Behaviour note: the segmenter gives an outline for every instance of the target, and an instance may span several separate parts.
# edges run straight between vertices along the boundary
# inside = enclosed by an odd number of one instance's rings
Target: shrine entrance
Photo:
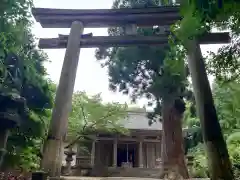
[[[31,9],[37,22],[41,24],[43,28],[71,28],[70,35],[60,35],[54,38],[44,38],[39,40],[39,47],[43,49],[53,49],[66,48],[65,56],[60,79],[57,91],[49,130],[50,134],[45,143],[44,156],[41,164],[43,168],[49,170],[50,176],[60,176],[61,170],[61,164],[57,164],[61,155],[62,142],[67,132],[67,121],[69,112],[71,108],[71,103],[80,53],[80,48],[104,47],[125,46],[149,46],[153,45],[162,48],[168,46],[168,37],[170,33],[170,25],[181,19],[179,6],[170,3],[168,6],[163,6],[151,8],[137,8],[133,9],[129,8],[119,9],[82,10],[72,9],[58,9],[36,8]],[[192,79],[195,98],[197,106],[200,116],[201,124],[206,127],[211,127],[211,122],[218,123],[212,118],[217,116],[214,110],[214,105],[210,87],[207,76],[204,60],[201,53],[200,44],[222,44],[230,42],[229,33],[206,33],[201,36],[188,41],[186,45],[188,56],[188,65]],[[94,36],[91,34],[83,35],[84,28],[98,28],[101,27],[119,27],[125,29],[124,36]],[[137,35],[137,27],[144,27],[148,27],[159,26],[159,34],[154,36],[149,36]],[[210,132],[212,128],[202,128]],[[119,155],[119,163],[124,160]],[[142,154],[141,148],[139,154]],[[143,161],[139,159],[140,164]]]
[[[117,167],[124,167],[122,166],[129,167],[138,167],[137,154],[137,143],[120,143],[119,145],[118,143],[117,154]]]

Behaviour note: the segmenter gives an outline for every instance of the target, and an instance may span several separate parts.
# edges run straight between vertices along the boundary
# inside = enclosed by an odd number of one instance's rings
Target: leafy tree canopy
[[[239,79],[240,56],[239,45],[239,35],[240,15],[239,11],[240,7],[240,2],[235,0],[220,1],[204,0],[194,0],[190,1],[182,1],[185,2],[181,4],[181,13],[183,17],[182,20],[173,25],[172,32],[181,40],[180,44],[185,46],[189,38],[195,37],[194,38],[201,36],[204,32],[211,32],[214,28],[221,31],[230,31],[232,40],[230,44],[226,45],[219,49],[217,53],[210,52],[207,62],[208,73],[214,75],[218,80],[225,81],[229,81]],[[176,48],[172,48],[173,52]]]
[[[213,89],[214,98],[219,119],[222,129],[225,134],[229,135],[237,131],[239,132],[240,130],[240,123],[239,119],[240,115],[240,99],[239,101],[240,95],[240,84],[237,82],[231,82],[227,83],[219,82],[215,82]]]
[[[109,69],[110,83],[110,88],[130,95],[133,101],[140,97],[144,97],[149,99],[149,105],[155,105],[155,113],[156,111],[159,115],[161,111],[161,103],[163,98],[169,99],[169,101],[177,99],[182,99],[186,94],[185,88],[187,84],[186,77],[188,74],[185,66],[184,59],[185,55],[182,53],[178,54],[177,58],[164,61],[168,53],[169,47],[160,48],[157,46],[139,46],[137,47],[120,47],[107,49],[101,48],[96,51],[96,57]],[[145,7],[159,6],[159,1],[152,1],[146,0],[142,1],[132,0],[134,1],[120,0],[114,1],[113,8]],[[137,34],[146,36],[151,35],[156,35],[159,33],[157,27],[151,27],[147,28],[137,28]],[[110,36],[122,35],[124,32],[122,28],[109,28],[108,32]],[[157,114],[150,114],[151,118]],[[181,111],[184,109],[180,104]]]
[[[110,132],[127,133],[126,129],[123,127],[122,120],[126,117],[127,113],[127,105],[122,105],[118,103],[103,103],[100,94],[95,95],[90,97],[84,92],[76,92],[73,96],[72,107],[72,111],[69,118],[68,131],[68,139],[73,140],[72,144],[78,140],[84,138],[84,134],[85,135],[90,132],[94,132],[98,131],[103,132]]]
[[[239,81],[240,77],[240,40],[239,36],[234,36],[231,43],[220,48],[217,53],[210,52],[207,58],[207,67],[208,73],[212,75],[219,81],[229,82],[234,81]]]
[[[45,77],[46,73],[43,62],[47,60],[47,56],[37,48],[33,34],[31,32],[31,20],[30,22],[31,15],[29,11],[32,6],[32,0],[26,0],[10,1],[1,1],[0,14],[0,84],[0,91],[2,95],[16,95],[22,97],[26,100],[27,110],[28,108],[27,118],[22,118],[23,120],[20,125],[12,130],[9,139],[7,146],[8,153],[5,159],[6,165],[13,166],[33,166],[25,162],[36,162],[37,157],[36,154],[40,147],[39,138],[43,138],[45,129],[45,125],[48,120],[49,115],[49,110],[52,105],[52,93],[54,89],[51,82]],[[25,158],[33,156],[36,158],[30,161]]]

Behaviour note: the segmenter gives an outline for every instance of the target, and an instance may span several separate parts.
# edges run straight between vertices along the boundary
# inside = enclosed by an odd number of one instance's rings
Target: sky
[[[115,102],[126,103],[130,104],[130,100],[127,96],[120,93],[115,93],[110,91],[108,87],[109,84],[108,79],[108,73],[106,68],[102,68],[99,62],[96,61],[94,48],[88,48],[84,49],[81,49],[74,91],[84,91],[91,96],[100,92],[104,102]],[[76,9],[107,9],[111,8],[113,0],[49,0],[34,0],[34,7],[49,8]],[[65,49],[57,50],[43,50],[47,53],[50,62],[44,63],[51,80],[58,84],[59,80],[64,57]],[[33,32],[37,38],[49,38],[58,37],[58,34],[69,34],[70,29],[46,29],[41,27],[40,24],[35,22],[33,26]],[[99,28],[91,29],[84,29],[84,33],[88,33],[92,32],[96,36],[102,36],[107,35],[107,29],[103,28]],[[205,45],[201,47],[203,54],[206,54],[207,51],[211,51],[216,52],[221,45]],[[146,103],[146,100],[142,99],[137,102],[137,106],[143,107]]]

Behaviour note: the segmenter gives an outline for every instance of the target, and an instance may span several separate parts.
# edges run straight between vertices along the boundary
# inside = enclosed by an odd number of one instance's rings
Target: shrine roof
[[[148,119],[146,110],[142,109],[143,110],[128,111],[128,114],[126,118],[122,121],[124,127],[128,129],[149,130],[162,130],[162,123],[158,121],[157,121],[151,125],[149,125],[149,117]]]

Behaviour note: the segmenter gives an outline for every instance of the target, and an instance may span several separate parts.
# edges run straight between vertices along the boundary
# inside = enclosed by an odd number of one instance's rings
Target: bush
[[[232,163],[233,169],[236,179],[236,180],[240,180],[240,143],[238,142],[239,143],[232,141],[234,142],[229,143],[228,145],[228,149],[230,157]]]
[[[209,173],[208,171],[207,160],[204,148],[204,144],[198,144],[196,147],[192,148],[189,152],[190,155],[194,156],[194,160],[192,169],[190,173],[192,178],[203,178],[208,177]],[[229,155],[232,163],[233,169],[236,179],[236,180],[240,180],[240,145],[239,141],[226,141],[229,143],[227,143]]]
[[[190,148],[189,155],[190,155],[194,157],[194,160],[192,168],[190,171],[190,176],[194,178],[204,178],[208,177],[208,174],[207,161],[204,149],[204,145],[202,144],[198,144],[197,146],[191,149]]]

